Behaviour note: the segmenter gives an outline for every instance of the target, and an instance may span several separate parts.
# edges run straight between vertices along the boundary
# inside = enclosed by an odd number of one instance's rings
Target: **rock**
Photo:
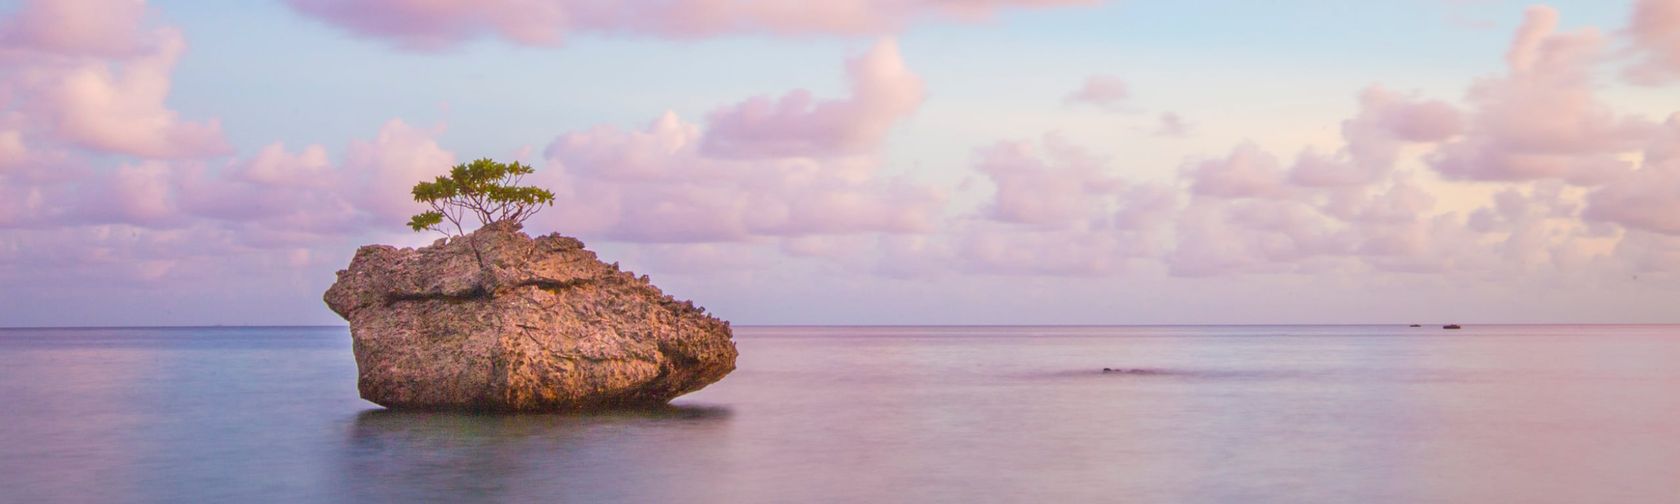
[[[531,239],[516,224],[496,223],[469,234],[415,249],[376,245],[362,246],[323,297],[330,308],[350,322],[361,397],[388,408],[554,411],[661,404],[719,380],[733,370],[737,354],[728,322],[709,316],[689,301],[677,301],[640,277],[598,260],[579,240],[554,234]]]
[[[1103,368],[1101,373],[1108,374],[1148,375],[1166,374],[1166,372],[1159,370],[1139,368]]]

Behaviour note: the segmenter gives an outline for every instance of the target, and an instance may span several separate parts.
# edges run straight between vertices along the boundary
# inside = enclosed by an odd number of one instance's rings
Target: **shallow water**
[[[801,328],[738,327],[739,369],[723,381],[661,410],[590,415],[474,415],[390,412],[357,399],[347,331],[342,328],[216,328],[0,330],[0,502],[365,502],[369,501],[744,502],[1674,502],[1680,498],[1680,326],[1472,326],[1460,331],[1383,326],[1258,326],[1254,327],[951,327]]]

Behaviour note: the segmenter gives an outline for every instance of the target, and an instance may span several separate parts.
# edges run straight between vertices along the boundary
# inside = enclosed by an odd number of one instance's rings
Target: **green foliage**
[[[428,203],[432,209],[412,217],[408,224],[414,231],[433,230],[449,235],[445,222],[452,226],[457,236],[466,234],[462,223],[469,217],[476,218],[481,225],[506,221],[521,223],[535,214],[544,206],[552,206],[555,198],[552,192],[538,187],[518,186],[524,176],[533,173],[532,167],[516,162],[504,164],[485,158],[453,166],[448,176],[440,176],[429,182],[423,181],[415,185],[412,191],[415,201]]]

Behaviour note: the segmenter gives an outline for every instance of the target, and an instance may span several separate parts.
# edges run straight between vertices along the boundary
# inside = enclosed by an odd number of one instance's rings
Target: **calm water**
[[[1680,502],[1680,326],[1475,326],[1453,333],[1431,327],[1267,327],[977,328],[737,328],[740,368],[719,384],[678,400],[670,410],[590,416],[486,416],[387,412],[357,398],[347,330],[341,328],[231,328],[0,330],[0,502],[363,502],[368,501],[649,502]],[[1104,366],[1136,372],[1102,374]]]

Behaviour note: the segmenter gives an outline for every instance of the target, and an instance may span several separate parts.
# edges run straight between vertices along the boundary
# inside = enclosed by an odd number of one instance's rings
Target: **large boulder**
[[[717,381],[733,370],[737,355],[729,323],[710,316],[691,302],[675,300],[641,277],[602,262],[576,239],[553,234],[531,239],[516,224],[497,223],[462,237],[445,239],[419,249],[374,245],[362,247],[323,298],[331,309],[349,321],[362,398],[389,408],[549,411],[661,404]]]

